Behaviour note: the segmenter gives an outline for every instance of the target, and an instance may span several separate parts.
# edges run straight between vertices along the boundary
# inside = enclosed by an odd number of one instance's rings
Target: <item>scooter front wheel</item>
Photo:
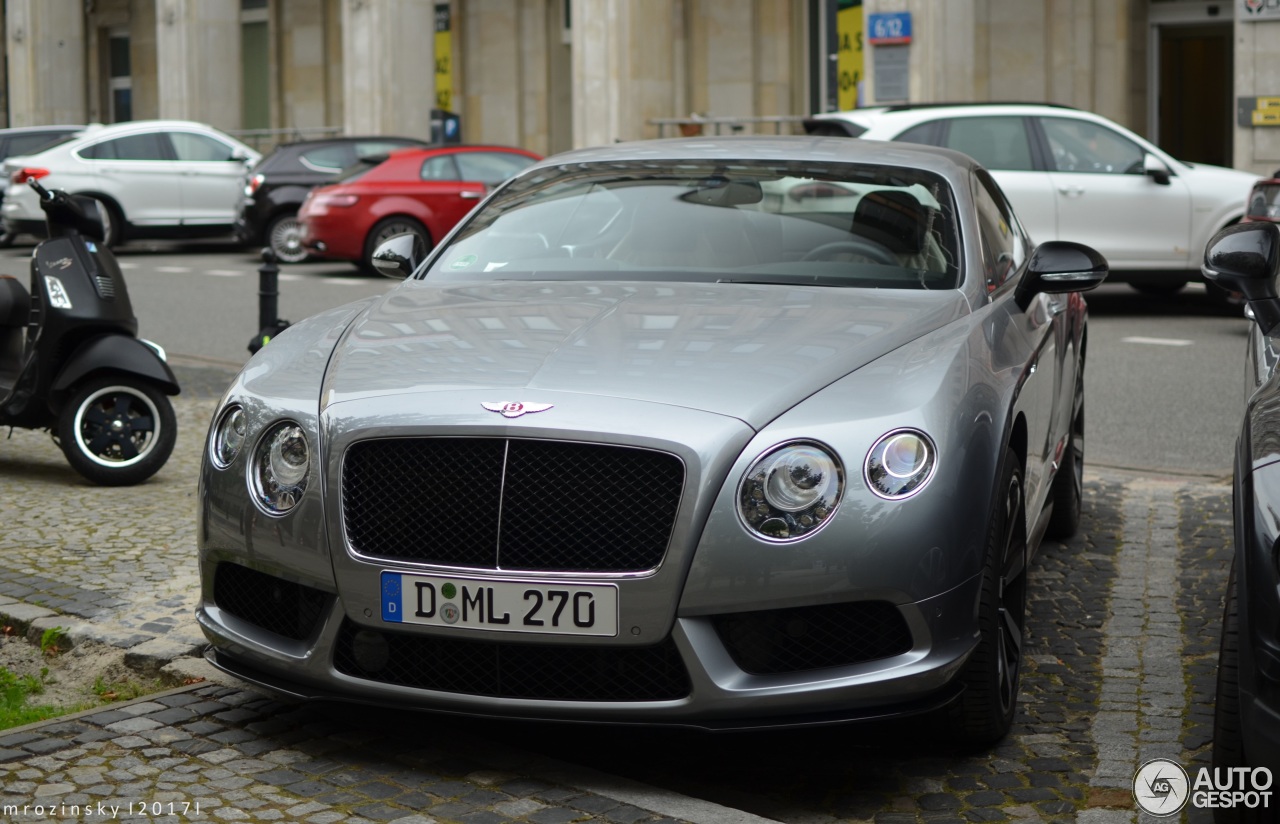
[[[90,379],[76,388],[62,409],[57,426],[60,447],[72,468],[89,480],[99,485],[120,486],[137,484],[149,478],[163,466],[171,455],[176,439],[176,419],[171,403],[163,393],[146,382],[125,375],[109,375]]]

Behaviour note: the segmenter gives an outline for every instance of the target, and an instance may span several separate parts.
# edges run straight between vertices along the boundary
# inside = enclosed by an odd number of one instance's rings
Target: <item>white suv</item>
[[[224,133],[203,124],[184,121],[150,120],[91,127],[78,136],[34,154],[5,159],[4,174],[9,183],[3,198],[3,221],[6,232],[44,235],[44,217],[35,194],[25,182],[34,176],[46,187],[94,197],[103,205],[107,224],[107,243],[112,246],[127,238],[160,237],[204,237],[232,233],[237,215],[245,170],[260,158],[259,153]]]
[[[808,133],[937,145],[965,152],[990,170],[1011,202],[1020,221],[1036,242],[1060,239],[1082,242],[1104,254],[1111,267],[1110,281],[1124,281],[1143,291],[1169,293],[1200,277],[1199,270],[1206,242],[1220,229],[1243,218],[1246,197],[1258,176],[1237,170],[1178,161],[1149,142],[1102,116],[1066,107],[1030,104],[927,104],[864,109],[819,115],[804,121]]]

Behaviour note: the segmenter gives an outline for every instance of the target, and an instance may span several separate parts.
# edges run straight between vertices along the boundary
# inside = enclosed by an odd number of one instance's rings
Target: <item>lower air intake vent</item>
[[[288,581],[235,564],[223,562],[216,568],[214,583],[214,603],[228,613],[271,632],[293,640],[304,640],[312,636],[321,617],[326,611],[331,596],[321,591]]]
[[[806,671],[861,663],[902,654],[911,649],[912,637],[901,612],[889,602],[858,602],[852,603],[738,613],[715,616],[713,623],[723,643],[737,665],[751,674],[776,674]]]

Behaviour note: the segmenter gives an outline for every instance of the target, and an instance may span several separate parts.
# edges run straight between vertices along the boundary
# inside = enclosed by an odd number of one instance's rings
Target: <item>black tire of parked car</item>
[[[957,744],[967,748],[985,747],[998,741],[1009,732],[1015,715],[1021,670],[1027,595],[1027,549],[1023,476],[1021,461],[1013,450],[1006,449],[1001,465],[1000,477],[989,525],[978,612],[979,641],[959,677],[963,690],[958,699],[949,706],[951,733]]]
[[[1237,577],[1238,559],[1233,559],[1226,588],[1218,664],[1213,732],[1212,765],[1216,771],[1248,766],[1243,745],[1239,674],[1240,637],[1238,607],[1238,582]],[[1262,811],[1238,807],[1214,809],[1215,824],[1251,824],[1262,821]]]
[[[266,232],[266,241],[276,254],[278,262],[291,264],[305,262],[310,255],[302,245],[302,234],[301,225],[295,213],[289,212],[274,216],[268,224]]]
[[[1072,421],[1062,459],[1050,493],[1053,501],[1053,511],[1046,529],[1045,538],[1053,540],[1064,541],[1074,536],[1079,528],[1082,507],[1085,434],[1084,430],[1085,420],[1083,358],[1079,366],[1074,396]]]
[[[106,247],[111,248],[119,246],[124,239],[125,218],[119,206],[112,200],[104,196],[92,193],[82,193],[84,197],[91,198],[99,203],[102,209],[104,235],[103,242]]]
[[[58,442],[69,464],[86,479],[103,486],[125,486],[140,483],[155,474],[169,459],[176,441],[176,417],[171,403],[163,393],[145,381],[124,374],[106,374],[86,381],[74,390],[64,406],[57,425]],[[135,432],[141,436],[138,456],[120,458],[123,450],[136,448],[139,442],[131,437]]]
[[[424,226],[414,218],[406,216],[393,216],[380,220],[368,234],[359,266],[367,274],[378,274],[372,263],[373,253],[383,241],[400,234],[413,234],[422,239],[425,249],[429,252],[433,245],[430,235]]]

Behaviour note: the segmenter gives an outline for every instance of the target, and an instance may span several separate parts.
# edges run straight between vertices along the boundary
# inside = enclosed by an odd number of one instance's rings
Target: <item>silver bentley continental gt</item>
[[[1105,278],[1108,264],[1092,249],[1066,241],[1033,245],[990,175],[967,156],[935,148],[818,137],[739,137],[638,142],[564,153],[536,164],[495,191],[428,254],[408,235],[379,247],[377,268],[406,280],[387,294],[326,312],[291,327],[250,360],[221,401],[211,426],[200,479],[198,617],[217,667],[281,693],[489,716],[740,729],[837,722],[937,711],[963,744],[995,742],[1011,727],[1022,660],[1029,559],[1043,538],[1072,535],[1081,510],[1087,291]]]

